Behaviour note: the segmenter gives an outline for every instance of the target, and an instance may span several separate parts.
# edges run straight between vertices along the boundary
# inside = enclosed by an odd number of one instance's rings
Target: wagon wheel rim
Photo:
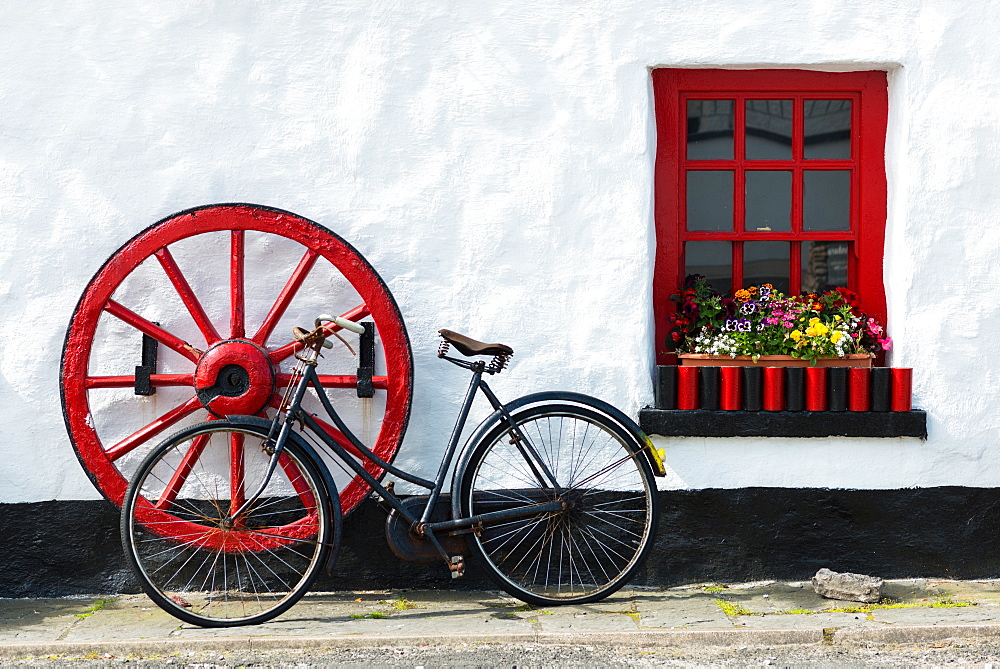
[[[190,209],[166,218],[145,229],[112,254],[87,285],[72,316],[64,344],[60,376],[63,413],[72,445],[87,475],[107,499],[120,507],[129,482],[115,463],[138,448],[153,446],[172,432],[171,427],[200,413],[210,420],[222,413],[259,413],[276,404],[288,377],[278,366],[292,356],[300,345],[274,331],[319,261],[330,263],[362,300],[340,315],[352,321],[373,320],[384,356],[384,373],[372,377],[375,392],[384,395],[385,409],[372,450],[387,462],[394,458],[408,422],[412,392],[412,356],[402,316],[384,281],[364,258],[342,238],[317,223],[283,210],[246,204],[224,204]],[[91,394],[110,388],[130,388],[136,383],[134,374],[100,375],[89,370],[99,320],[105,315],[148,337],[191,364],[190,373],[152,374],[150,384],[155,388],[179,387],[192,389],[191,396],[114,443],[104,443],[91,413]],[[170,250],[170,245],[205,233],[229,234],[229,311],[223,328],[213,322]],[[277,279],[282,288],[260,323],[246,321],[246,232],[275,235],[305,247],[291,275]],[[159,265],[205,343],[192,344],[113,298],[117,289],[146,261]],[[224,402],[214,417],[197,393],[205,385],[198,373],[214,365],[215,370],[236,359],[246,370],[254,387],[253,400]],[[356,507],[369,491],[369,486],[356,476],[339,492],[344,513]],[[358,377],[349,374],[319,375],[326,388],[355,388]],[[384,471],[369,461],[364,467],[378,478]],[[335,440],[344,440],[332,427],[326,426]],[[282,343],[275,345],[267,343],[274,336]],[[317,314],[301,315],[311,321]]]

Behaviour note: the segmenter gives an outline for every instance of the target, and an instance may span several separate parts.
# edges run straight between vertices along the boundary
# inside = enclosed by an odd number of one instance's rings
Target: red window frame
[[[688,241],[845,241],[849,243],[848,286],[858,293],[867,312],[884,324],[886,317],[886,302],[882,275],[887,192],[884,153],[888,108],[887,79],[885,71],[835,73],[794,70],[661,69],[652,70],[657,136],[657,148],[654,178],[654,213],[657,244],[653,290],[657,364],[670,364],[673,355],[666,349],[667,319],[675,306],[668,298],[679,290],[685,277],[684,243]],[[743,230],[743,197],[734,196],[732,232],[687,231],[685,222],[686,178],[687,170],[724,169],[734,172],[734,193],[741,193],[747,169],[759,170],[788,170],[793,172],[792,225],[791,232],[748,232]],[[850,230],[837,232],[808,232],[802,230],[802,170],[823,169],[851,170]],[[745,160],[744,99],[793,99],[792,160]],[[689,161],[686,157],[686,102],[690,99],[704,100],[717,99],[735,100],[734,159]],[[850,159],[803,159],[803,101],[809,99],[848,99],[852,101],[851,154]],[[733,288],[739,287],[742,277],[742,243],[733,243]],[[790,272],[793,289],[800,286],[798,244],[791,245]]]

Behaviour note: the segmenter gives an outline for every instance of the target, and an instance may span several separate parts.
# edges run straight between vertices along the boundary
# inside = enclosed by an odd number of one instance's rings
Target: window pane
[[[747,100],[745,104],[746,146],[746,158],[752,160],[768,159],[777,160],[790,160],[792,156],[792,100]]]
[[[803,200],[803,230],[808,231],[848,231],[850,228],[851,170],[820,171],[816,170],[805,170],[803,174],[804,187]]]
[[[733,171],[688,171],[687,176],[687,219],[686,223],[688,231],[731,231],[733,227]]]
[[[849,159],[851,155],[851,100],[805,100],[804,105],[804,158],[809,159]]]
[[[781,241],[759,241],[757,242],[745,242],[743,246],[743,286],[758,285],[762,283],[771,283],[775,289],[785,294],[789,293],[790,279],[790,243]]]
[[[687,156],[688,160],[713,159],[733,159],[734,100],[687,100]]]
[[[802,291],[806,293],[816,293],[828,288],[839,287],[848,287],[848,242],[842,241],[803,241],[801,249],[801,273]]]
[[[758,231],[791,231],[791,199],[792,173],[788,171],[746,171],[745,230],[749,232]]]
[[[732,259],[731,242],[725,241],[693,241],[685,243],[685,275],[698,274],[705,275],[713,289],[720,293],[727,293],[731,291],[732,275]]]

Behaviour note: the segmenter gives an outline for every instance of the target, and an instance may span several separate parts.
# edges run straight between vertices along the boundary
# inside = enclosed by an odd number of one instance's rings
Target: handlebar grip
[[[342,328],[358,334],[364,334],[365,328],[361,325],[338,316],[334,316],[326,314],[322,314],[316,318],[315,323],[317,328],[324,322],[330,322]]]

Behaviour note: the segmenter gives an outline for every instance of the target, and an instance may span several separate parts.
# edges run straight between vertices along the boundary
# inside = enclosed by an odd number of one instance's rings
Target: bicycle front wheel
[[[506,424],[500,424],[475,446],[460,475],[461,510],[469,516],[523,508],[525,516],[485,523],[468,541],[494,580],[508,593],[531,604],[587,603],[600,600],[621,588],[637,572],[652,546],[659,515],[655,483],[650,466],[636,441],[606,414],[576,405],[548,404],[527,409],[513,417],[524,443]],[[561,501],[563,509],[530,514],[530,505]]]
[[[270,458],[264,448],[267,430],[220,421],[213,421],[188,428],[168,438],[142,462],[127,491],[122,510],[122,540],[125,554],[144,591],[161,608],[185,622],[205,627],[227,627],[260,623],[283,613],[304,595],[339,540],[341,518],[336,492],[328,490],[323,475],[310,454],[290,439],[261,495],[237,518],[230,517],[264,482]]]

